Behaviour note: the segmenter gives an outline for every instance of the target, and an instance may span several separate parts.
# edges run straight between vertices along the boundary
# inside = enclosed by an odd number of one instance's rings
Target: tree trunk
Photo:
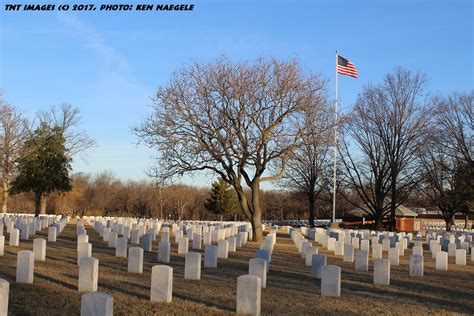
[[[8,180],[5,176],[2,181],[2,190],[3,188],[2,195],[2,213],[6,213],[7,212],[8,194]]]
[[[451,220],[449,219],[445,219],[446,225],[446,231],[449,231],[447,232],[451,231]]]
[[[312,227],[314,227],[315,215],[315,197],[310,194],[308,195],[309,211],[309,225]]]
[[[41,198],[42,194],[39,194],[35,193],[35,217],[39,216],[41,207]]]
[[[396,191],[396,178],[392,176],[391,193],[390,213],[390,231],[392,231],[392,232],[396,230],[396,204],[397,200]]]
[[[253,184],[251,188],[252,192],[252,209],[253,209],[251,222],[253,231],[253,240],[259,242],[263,239],[262,221],[261,216],[262,218],[262,212],[260,207],[259,198],[259,183],[257,179]]]
[[[446,218],[445,216],[446,230],[447,231],[451,231],[452,227],[452,226],[454,223],[454,211],[451,215],[450,213]]]
[[[375,225],[375,230],[378,231],[382,231],[383,229],[383,211],[382,214],[378,214],[378,213],[374,215]]]
[[[41,195],[40,198],[40,214],[46,214],[46,203],[47,205],[46,197],[45,195]]]
[[[464,224],[466,230],[468,227],[469,218],[469,214],[467,212],[465,215],[465,226]]]

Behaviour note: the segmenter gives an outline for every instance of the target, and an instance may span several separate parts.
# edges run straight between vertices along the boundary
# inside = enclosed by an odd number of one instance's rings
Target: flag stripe
[[[354,64],[348,60],[338,55],[337,69],[337,73],[344,75],[350,76],[356,78],[358,78],[358,73],[356,69]]]

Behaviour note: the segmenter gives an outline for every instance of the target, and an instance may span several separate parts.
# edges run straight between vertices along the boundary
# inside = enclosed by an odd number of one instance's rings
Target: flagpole
[[[336,173],[337,151],[337,131],[338,109],[338,73],[337,69],[338,61],[338,52],[336,49],[336,61],[335,68],[336,66],[335,77],[335,115],[334,138],[334,150],[333,173],[333,198],[332,219],[331,223],[335,223],[335,219],[336,199]]]

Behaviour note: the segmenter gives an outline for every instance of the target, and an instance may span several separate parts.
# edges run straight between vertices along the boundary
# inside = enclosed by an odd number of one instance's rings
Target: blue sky
[[[249,60],[260,56],[287,59],[297,58],[308,70],[320,74],[330,81],[329,88],[334,92],[334,71],[335,49],[355,64],[361,78],[340,77],[340,95],[342,108],[347,111],[365,84],[378,82],[397,65],[425,72],[430,79],[428,88],[430,93],[442,94],[473,89],[473,2],[469,0],[417,1],[236,1],[230,0],[196,1],[194,12],[65,12],[5,12],[3,6],[0,12],[0,87],[6,101],[20,107],[30,116],[39,110],[66,102],[81,109],[82,127],[97,141],[97,146],[86,153],[86,159],[75,158],[74,172],[95,172],[109,170],[122,179],[146,179],[144,172],[151,163],[153,152],[135,144],[137,140],[129,131],[149,112],[150,99],[158,86],[165,84],[173,71],[192,61],[206,62],[225,54],[232,60]],[[184,178],[185,182],[206,185],[209,178]],[[33,3],[79,3],[80,1],[38,1]],[[159,3],[151,0],[131,0],[135,4]],[[120,3],[112,0],[95,0],[88,3]],[[14,1],[19,4],[32,2]]]

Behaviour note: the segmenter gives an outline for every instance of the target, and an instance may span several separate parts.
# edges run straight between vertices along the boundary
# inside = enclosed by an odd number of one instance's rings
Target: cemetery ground
[[[474,314],[474,262],[468,259],[466,266],[454,265],[454,257],[449,257],[449,271],[435,271],[435,261],[428,250],[428,245],[424,242],[424,277],[409,277],[409,260],[410,248],[400,260],[400,265],[391,267],[390,286],[373,285],[373,260],[369,259],[369,272],[355,271],[354,263],[343,262],[342,256],[335,256],[313,242],[319,249],[319,253],[327,254],[327,263],[341,266],[341,297],[323,297],[320,293],[321,280],[310,277],[311,267],[305,266],[305,259],[301,258],[295,245],[288,234],[279,231],[267,279],[267,287],[261,290],[261,314],[274,315],[344,314],[349,315],[385,314],[389,315],[424,314]],[[151,268],[157,263],[157,252],[159,237],[153,243],[153,252],[145,251],[143,274],[127,273],[127,258],[115,257],[115,248],[109,248],[96,231],[86,223],[93,254],[99,261],[98,291],[111,295],[114,300],[114,315],[209,314],[234,314],[236,304],[237,276],[248,274],[248,260],[254,257],[259,244],[250,241],[236,252],[229,252],[229,259],[218,259],[218,268],[202,268],[201,280],[184,280],[185,255],[177,255],[177,244],[170,238],[172,246],[170,265],[173,269],[173,299],[171,303],[150,302]],[[33,284],[20,284],[15,282],[17,254],[20,250],[32,250],[33,238],[41,237],[47,239],[47,230],[39,232],[27,241],[22,240],[19,247],[12,247],[5,241],[5,254],[0,259],[0,277],[10,282],[9,313],[13,315],[80,315],[81,294],[78,290],[78,279],[76,223],[72,219],[54,243],[47,241],[46,262],[35,261]],[[387,252],[382,255],[387,259]]]

